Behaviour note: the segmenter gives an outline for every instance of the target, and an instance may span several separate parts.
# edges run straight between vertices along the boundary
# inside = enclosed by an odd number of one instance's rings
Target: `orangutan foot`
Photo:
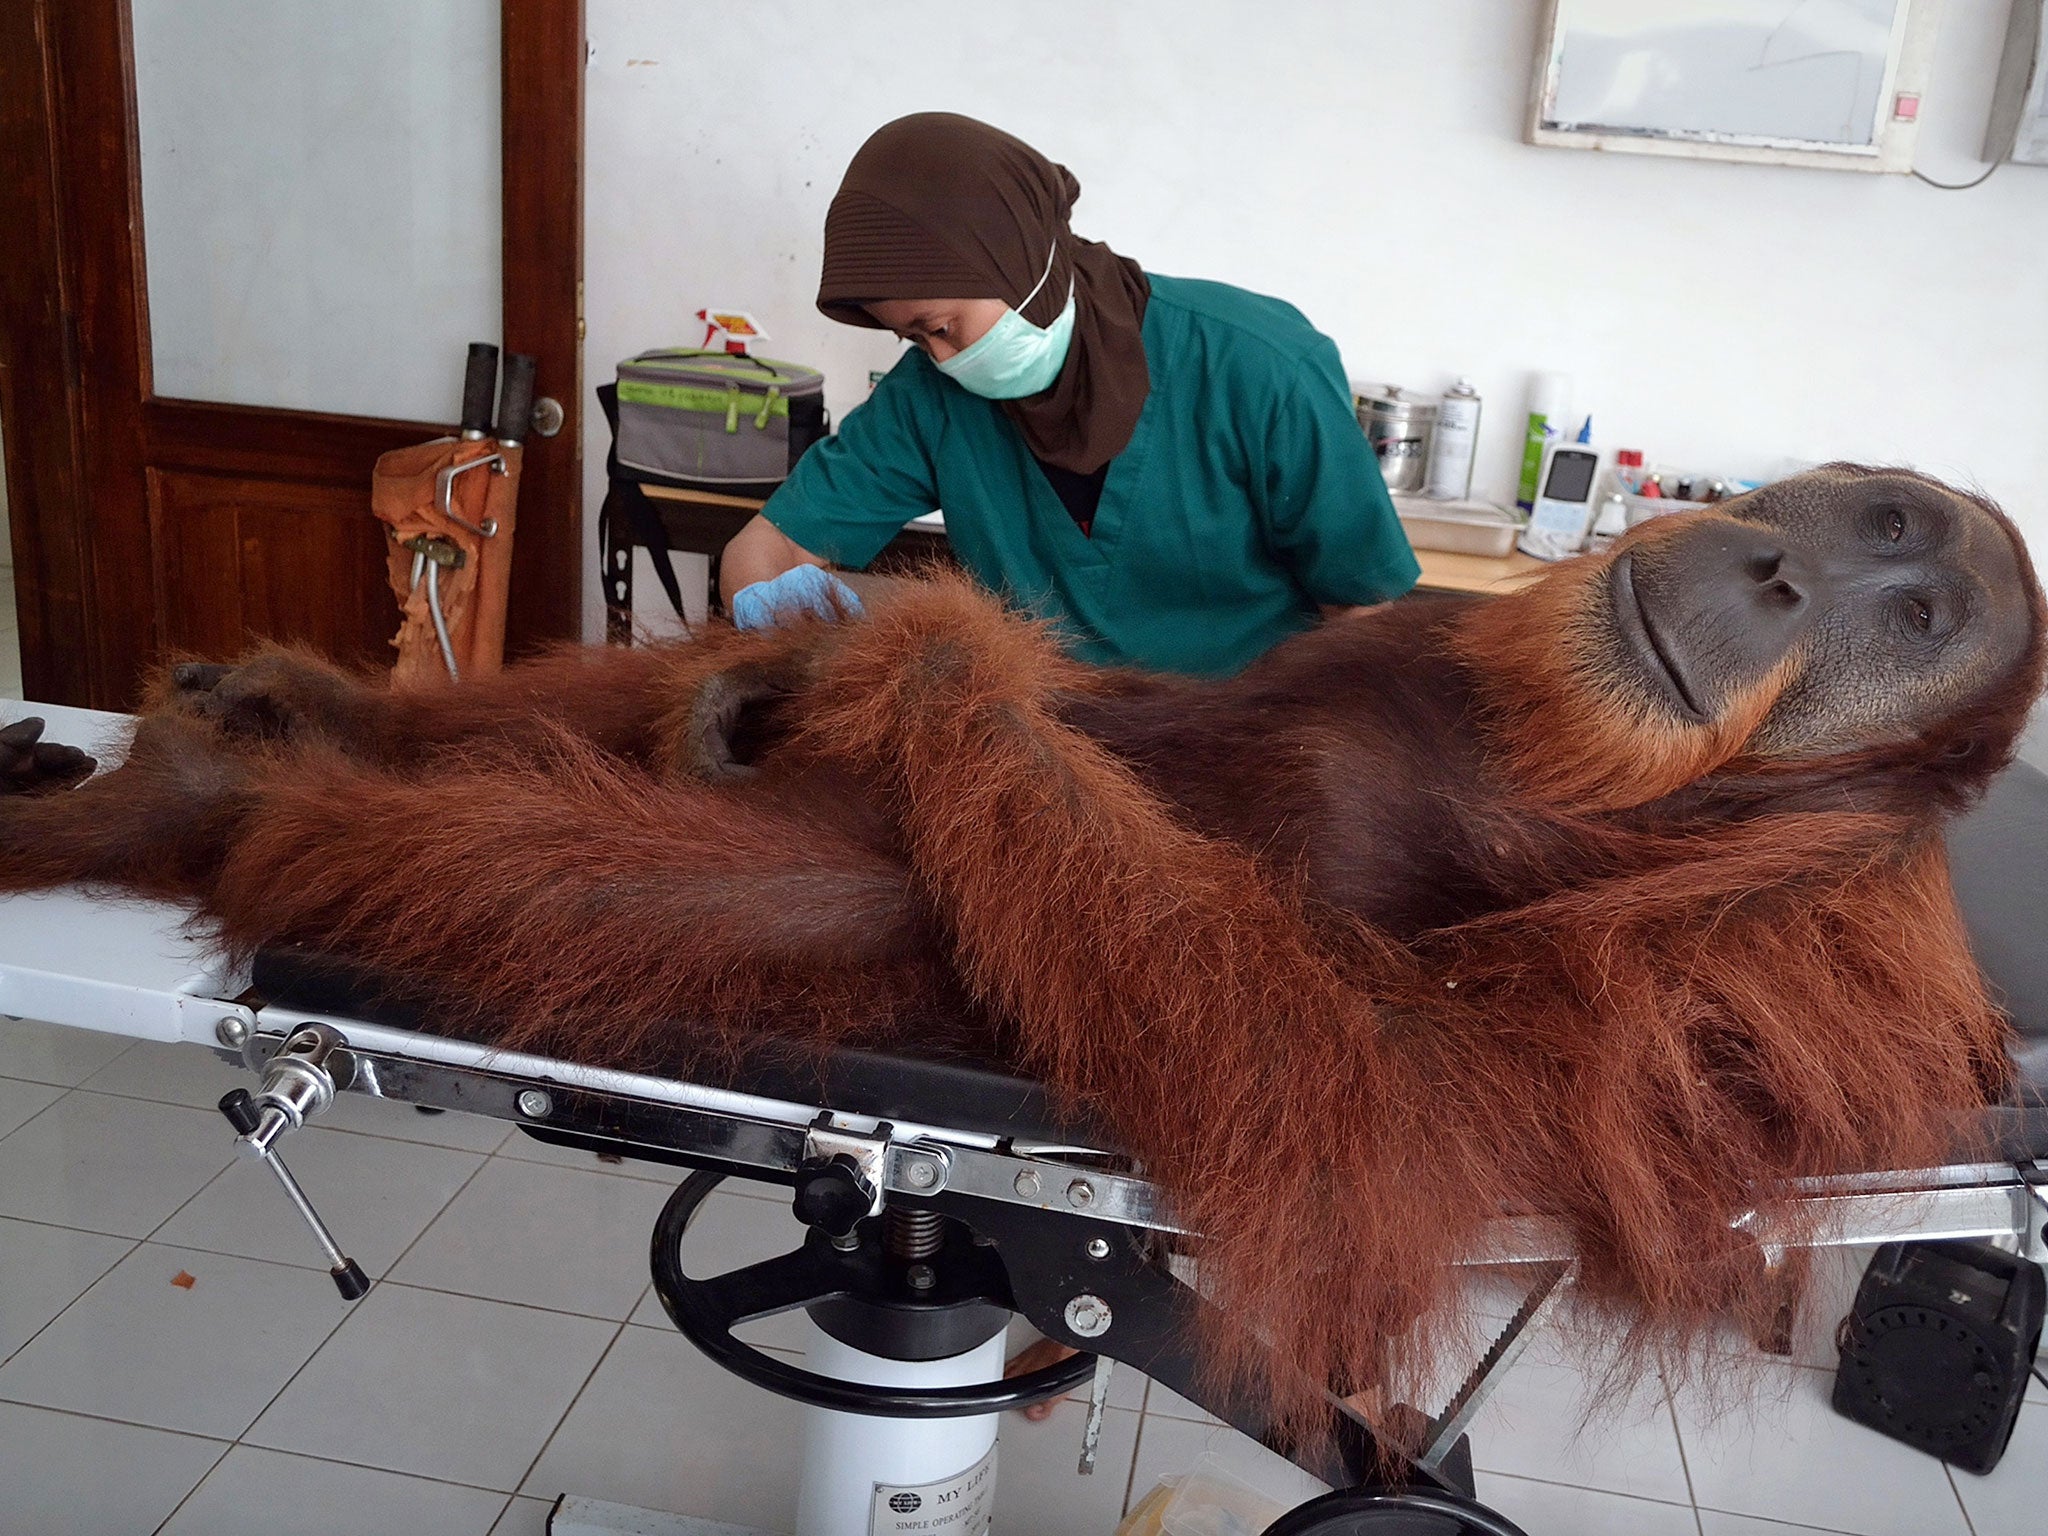
[[[183,662],[171,670],[172,703],[183,711],[213,724],[226,736],[248,740],[349,739],[357,686],[341,674],[307,657],[271,651],[240,665]]]

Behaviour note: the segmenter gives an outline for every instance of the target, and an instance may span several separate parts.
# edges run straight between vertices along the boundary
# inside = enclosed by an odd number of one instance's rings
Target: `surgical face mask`
[[[936,364],[940,371],[969,392],[990,400],[1010,400],[1036,394],[1051,386],[1063,366],[1071,343],[1076,307],[1072,282],[1065,307],[1049,326],[1041,328],[1025,320],[1020,311],[1029,305],[1051,273],[1056,247],[1041,278],[1019,306],[1006,311],[987,333],[959,353]]]

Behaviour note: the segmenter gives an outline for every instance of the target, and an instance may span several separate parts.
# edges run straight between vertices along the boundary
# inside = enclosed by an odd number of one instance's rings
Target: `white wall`
[[[897,351],[891,338],[828,323],[813,307],[823,213],[847,160],[872,128],[909,110],[958,109],[1006,127],[1073,168],[1084,186],[1074,225],[1163,272],[1223,279],[1290,299],[1338,341],[1353,376],[1437,389],[1466,372],[1488,401],[1476,484],[1485,492],[1510,488],[1527,373],[1544,366],[1569,370],[1604,442],[1684,464],[1770,472],[1788,457],[1904,461],[1981,486],[2009,506],[2048,556],[2048,170],[2008,165],[1977,191],[1945,194],[1908,178],[1534,149],[1519,142],[1537,0],[1305,0],[1256,6],[1230,0],[982,0],[788,0],[745,6],[589,0],[588,375],[596,381],[633,350],[700,337],[688,315],[707,302],[752,308],[774,337],[766,352],[822,365],[840,413]],[[2007,10],[2004,0],[1949,0],[1919,148],[1922,168],[1947,181],[1973,175]],[[605,428],[594,410],[587,452],[592,508],[601,496]],[[592,571],[585,612],[601,611]]]

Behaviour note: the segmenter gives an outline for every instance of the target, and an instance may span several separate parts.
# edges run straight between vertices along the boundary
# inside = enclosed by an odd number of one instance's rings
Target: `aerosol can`
[[[1469,498],[1482,402],[1477,390],[1462,376],[1443,397],[1438,414],[1425,485],[1425,495],[1434,499],[1461,501]]]

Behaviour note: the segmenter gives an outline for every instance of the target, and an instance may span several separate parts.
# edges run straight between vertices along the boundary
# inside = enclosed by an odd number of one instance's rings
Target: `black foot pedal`
[[[2016,1422],[2048,1309],[2048,1285],[2039,1266],[1991,1245],[1974,1241],[1888,1243],[1879,1249],[1836,1336],[1841,1359],[1832,1395],[1833,1408],[1845,1416],[1967,1471],[1985,1474],[1998,1465]]]

